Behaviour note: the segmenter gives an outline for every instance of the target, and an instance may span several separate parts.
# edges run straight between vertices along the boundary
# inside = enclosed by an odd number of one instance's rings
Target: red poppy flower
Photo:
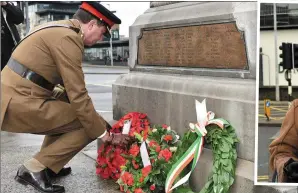
[[[149,142],[149,147],[153,147],[159,144],[155,141],[153,140]]]
[[[148,135],[148,131],[149,131],[148,127],[146,127],[143,133],[143,140],[145,141],[147,139]]]
[[[163,139],[167,142],[173,140],[173,139],[172,135],[165,135]]]
[[[112,173],[118,172],[117,171],[117,170],[110,162],[106,163],[108,164],[108,167]]]
[[[102,172],[103,168],[99,167],[97,167],[96,170],[96,174],[98,175]]]
[[[122,180],[124,184],[127,184],[128,186],[132,186],[134,182],[133,175],[128,172],[125,172],[121,177]]]
[[[142,173],[143,177],[147,177],[150,172],[151,172],[151,165],[149,165],[147,166],[142,169]]]
[[[118,145],[114,151],[115,154],[118,155],[119,155],[125,152],[123,148],[119,146]]]
[[[140,119],[144,119],[148,116],[145,114],[141,113],[139,117]]]
[[[140,150],[139,146],[137,144],[133,144],[130,149],[129,151],[130,155],[133,155],[135,157],[139,154]]]
[[[136,188],[138,189],[135,189],[134,193],[143,193],[143,190],[140,188]]]
[[[130,131],[129,132],[129,136],[134,137],[134,133],[136,132],[136,127],[131,127]]]
[[[158,144],[156,147],[156,152],[159,153],[161,149],[161,148]]]
[[[120,173],[115,173],[114,176],[111,177],[115,180],[118,180],[120,177]]]
[[[97,159],[97,163],[100,164],[98,165],[104,167],[106,163],[106,158],[104,157],[98,157]]]
[[[112,153],[111,151],[113,151],[113,147],[111,145],[107,145],[109,146],[106,146],[105,151],[107,154]]]
[[[164,125],[163,123],[162,128],[167,129],[168,127],[165,123]]]
[[[111,174],[111,172],[109,168],[108,167],[104,169],[100,172],[100,176],[104,179],[109,179],[109,178]]]
[[[172,152],[168,149],[163,149],[165,150],[161,150],[159,153],[158,159],[159,157],[159,159],[163,158],[167,161],[169,161],[169,160],[172,156]]]
[[[122,166],[126,164],[126,159],[124,158],[120,155],[116,155],[112,162],[113,165],[118,167]]]
[[[132,162],[134,169],[138,169],[139,167],[139,166],[134,159],[133,161],[132,159]]]

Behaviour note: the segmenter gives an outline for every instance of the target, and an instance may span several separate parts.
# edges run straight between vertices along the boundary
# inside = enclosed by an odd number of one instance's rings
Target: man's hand
[[[106,135],[101,138],[104,143],[110,143],[114,145],[127,145],[131,140],[130,136],[128,135],[120,134],[116,134],[107,132]]]
[[[120,134],[121,133],[117,134],[112,134],[113,136],[111,143],[114,145],[127,145],[131,140],[130,136],[125,134]]]
[[[288,179],[288,182],[293,182],[297,183],[298,181],[298,162],[293,160],[294,159],[290,159],[285,165],[285,168],[284,169]]]

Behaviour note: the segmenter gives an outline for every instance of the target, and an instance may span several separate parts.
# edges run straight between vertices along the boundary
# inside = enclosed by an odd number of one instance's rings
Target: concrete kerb
[[[270,122],[266,121],[259,121],[258,125],[260,126],[269,127],[281,127],[282,123],[283,122],[273,121],[268,121]]]
[[[94,65],[90,64],[82,63],[82,67],[89,67],[104,68],[114,68],[118,69],[116,68],[121,69],[129,69],[129,67],[127,66],[118,66],[104,65]]]

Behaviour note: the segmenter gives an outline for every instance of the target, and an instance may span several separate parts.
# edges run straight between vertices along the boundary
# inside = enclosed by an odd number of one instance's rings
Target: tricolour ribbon
[[[179,159],[172,167],[169,173],[168,173],[165,185],[165,193],[171,193],[173,189],[178,187],[188,181],[191,174],[195,168],[200,157],[203,147],[204,141],[204,137],[207,133],[205,126],[210,124],[214,124],[218,125],[218,126],[223,129],[230,125],[226,120],[218,118],[219,119],[214,119],[214,112],[206,112],[206,106],[205,99],[202,103],[196,102],[196,107],[198,123],[194,124],[190,123],[189,125],[191,131],[197,133],[198,137],[193,143],[190,147]],[[177,178],[185,168],[189,165],[192,160],[193,160],[191,169],[189,173],[188,173],[182,178],[174,185],[173,184]]]
[[[199,125],[193,125],[193,124],[189,126],[191,126],[191,130],[192,132],[196,132],[198,135],[198,137],[188,150],[183,155],[172,167],[169,173],[168,173],[165,185],[165,191],[166,193],[170,193],[173,189],[183,184],[188,181],[188,180],[198,161],[203,148],[204,138],[204,137],[207,133],[207,131],[203,128],[197,126]],[[182,178],[172,187],[173,184],[175,180],[180,174],[183,170],[193,159],[195,160],[192,164],[192,166],[191,171]]]

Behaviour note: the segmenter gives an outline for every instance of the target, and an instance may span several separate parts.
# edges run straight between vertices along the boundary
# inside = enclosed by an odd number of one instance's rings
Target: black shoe
[[[56,178],[66,176],[70,174],[71,172],[71,167],[65,167],[67,168],[62,168],[57,174],[51,170],[52,169],[47,168],[47,172],[50,178]]]
[[[36,189],[42,192],[47,193],[64,193],[65,191],[64,187],[63,186],[55,185],[52,184],[50,179],[47,173],[46,174],[46,169],[39,172],[33,172],[29,171],[26,167],[22,166],[19,169],[15,178],[18,182],[24,185],[30,185],[34,187]]]

